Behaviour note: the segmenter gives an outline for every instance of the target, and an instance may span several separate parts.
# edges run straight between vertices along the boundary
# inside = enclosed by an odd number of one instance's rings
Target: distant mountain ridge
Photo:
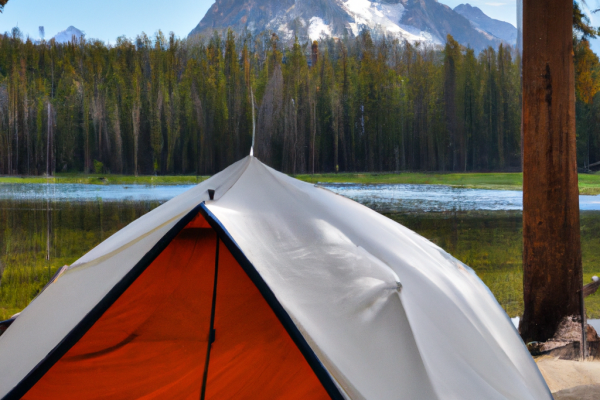
[[[84,32],[78,29],[73,26],[69,26],[67,29],[56,34],[53,38],[57,43],[67,43],[73,40],[73,37],[80,39],[80,38],[85,36]]]
[[[447,34],[451,34],[462,45],[469,46],[478,51],[489,46],[496,46],[507,40],[490,33],[489,21],[475,23],[446,5],[440,3],[436,0],[216,0],[197,26],[191,31],[190,36],[200,34],[209,36],[215,31],[223,32],[230,28],[239,34],[248,31],[254,34],[269,30],[276,32],[284,40],[292,40],[296,35],[301,41],[317,39],[321,36],[331,37],[356,36],[364,29],[368,29],[374,33],[391,35],[410,42],[424,42],[435,45],[444,45]],[[488,17],[483,14],[488,20],[497,21]]]
[[[517,28],[507,22],[494,19],[486,15],[482,10],[477,7],[474,7],[467,3],[468,4],[461,4],[453,9],[454,11],[468,19],[475,28],[484,31],[514,46],[517,40]]]

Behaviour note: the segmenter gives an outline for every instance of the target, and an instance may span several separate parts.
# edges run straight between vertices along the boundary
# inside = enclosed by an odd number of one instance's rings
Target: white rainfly
[[[429,241],[401,225],[357,203],[319,187],[289,177],[270,168],[249,156],[128,225],[75,262],[28,306],[0,338],[0,398],[35,398],[35,388],[43,383],[48,399],[54,386],[43,381],[46,375],[74,377],[84,368],[68,369],[68,362],[85,362],[85,369],[109,357],[116,357],[102,368],[119,368],[116,354],[134,345],[144,337],[148,325],[121,341],[84,356],[69,356],[110,310],[160,254],[194,217],[201,214],[224,246],[256,285],[324,388],[328,398],[359,399],[552,399],[550,392],[509,318],[483,283],[472,270]],[[210,394],[212,376],[207,372],[209,356],[202,353],[193,393],[182,389],[180,397],[172,395],[180,380],[174,378],[144,398],[197,398],[202,386]],[[215,357],[219,357],[218,346],[228,340],[216,318],[212,335]],[[212,314],[226,313],[223,302],[213,294]],[[113,380],[112,398],[119,398],[118,380]],[[158,344],[163,336],[156,335],[146,341]],[[184,299],[170,310],[191,303]],[[145,364],[146,375],[156,373]],[[222,368],[220,378],[233,368]],[[103,337],[119,336],[109,330]],[[206,267],[214,268],[214,256]],[[117,332],[121,323],[110,325]],[[254,398],[267,398],[258,393],[253,393]],[[273,375],[270,380],[285,380]],[[170,264],[171,272],[179,266]]]

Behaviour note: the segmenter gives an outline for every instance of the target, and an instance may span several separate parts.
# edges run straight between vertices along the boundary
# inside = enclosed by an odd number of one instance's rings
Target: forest
[[[272,33],[237,35],[231,32],[206,38],[183,39],[157,32],[152,38],[143,33],[133,40],[121,37],[112,45],[96,40],[79,39],[66,44],[28,39],[16,28],[0,37],[0,175],[51,175],[57,172],[140,174],[213,174],[247,155],[252,144],[253,117],[256,121],[254,155],[270,166],[290,174],[355,171],[519,171],[521,167],[521,113],[520,56],[512,47],[503,45],[476,53],[448,36],[444,47],[412,44],[385,37],[372,37],[367,30],[355,38],[326,38],[310,43],[285,43]],[[583,170],[600,159],[600,138],[595,127],[600,118],[598,59],[585,40],[576,40],[578,163]]]

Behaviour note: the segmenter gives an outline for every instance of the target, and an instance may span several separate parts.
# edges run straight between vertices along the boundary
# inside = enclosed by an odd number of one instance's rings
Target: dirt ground
[[[600,385],[585,385],[583,386],[577,386],[573,388],[561,390],[561,391],[553,393],[554,400],[600,400]]]
[[[600,400],[600,361],[590,361],[584,362],[576,361],[560,360],[548,356],[540,357],[535,360],[540,370],[556,400]]]

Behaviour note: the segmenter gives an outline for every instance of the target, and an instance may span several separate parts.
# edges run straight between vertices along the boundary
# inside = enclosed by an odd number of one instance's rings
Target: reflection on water
[[[372,185],[350,184],[321,184],[322,187],[366,205],[380,212],[432,212],[455,211],[475,211],[522,210],[522,191],[471,189],[434,185],[406,184],[378,184]],[[600,211],[600,196],[581,195],[580,200],[580,209]]]
[[[4,319],[24,308],[39,291],[59,267],[70,264],[112,234],[149,211],[193,186],[95,185],[67,184],[33,185],[9,184],[0,186],[0,319]],[[462,189],[431,185],[334,185],[327,184],[326,188],[351,198],[377,210],[431,240],[465,263],[471,266],[489,287],[509,315],[513,317],[522,313],[522,237],[521,192]],[[590,281],[592,275],[600,275],[600,212],[584,211],[581,215],[582,247],[585,281]],[[600,318],[600,292],[585,299],[589,317]],[[583,209],[600,210],[600,196],[581,196]]]
[[[140,201],[147,200],[166,201],[180,194],[194,186],[195,185],[164,185],[160,186],[152,185],[100,185],[78,184],[2,184],[0,187],[0,199],[27,200],[75,201],[86,201],[102,199],[104,201]]]
[[[373,185],[351,184],[327,184],[318,185],[382,212],[425,212],[522,210],[522,191],[494,190],[456,188],[438,185],[398,184],[377,184]],[[68,201],[92,201],[100,199],[104,201],[136,201],[147,200],[166,201],[193,187],[195,185],[171,185],[167,186],[147,185],[97,185],[75,184],[2,184],[0,188],[0,199]],[[596,196],[581,195],[580,200],[580,209],[600,211],[600,195]]]

